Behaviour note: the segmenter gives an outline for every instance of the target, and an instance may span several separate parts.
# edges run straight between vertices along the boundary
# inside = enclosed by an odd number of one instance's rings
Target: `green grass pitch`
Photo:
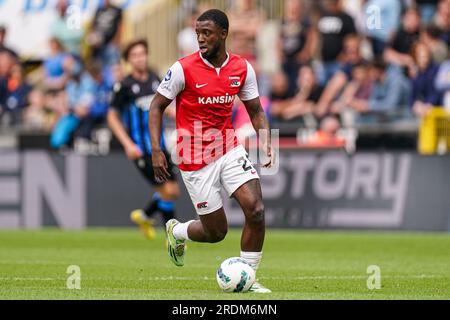
[[[258,276],[262,284],[272,289],[273,294],[229,294],[220,292],[216,282],[215,272],[221,261],[229,257],[239,255],[240,230],[231,230],[224,242],[217,244],[205,244],[189,243],[185,266],[181,268],[172,265],[166,253],[164,236],[161,229],[155,241],[146,241],[136,229],[91,229],[79,232],[46,229],[39,231],[0,231],[0,299],[239,299],[450,299],[450,235],[441,233],[412,233],[267,230],[264,255]],[[69,276],[66,272],[69,265],[78,265],[81,270],[81,290],[69,290],[66,285]],[[372,290],[367,289],[368,265],[378,265],[381,271],[381,288]]]

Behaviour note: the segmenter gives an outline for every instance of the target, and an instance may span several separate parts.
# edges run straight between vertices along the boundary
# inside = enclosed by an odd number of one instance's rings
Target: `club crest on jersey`
[[[236,80],[232,80],[231,85],[229,86],[234,87],[240,87],[241,83],[240,81]]]

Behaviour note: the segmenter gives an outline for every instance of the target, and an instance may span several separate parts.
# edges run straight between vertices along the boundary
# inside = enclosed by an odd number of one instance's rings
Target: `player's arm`
[[[107,121],[108,125],[115,136],[119,141],[123,147],[127,156],[131,160],[136,160],[142,156],[142,152],[139,147],[135,144],[128,134],[120,118],[120,114],[117,108],[124,104],[126,94],[125,90],[119,83],[114,87],[114,91],[112,101],[112,105],[109,109],[107,115]]]
[[[110,128],[123,147],[127,156],[131,160],[136,160],[142,156],[142,152],[139,147],[135,144],[129,136],[124,127],[120,119],[119,114],[116,110],[111,108],[108,112],[107,117],[107,121]]]
[[[251,65],[247,62],[247,75],[243,86],[239,94],[240,99],[244,104],[253,126],[256,132],[262,147],[269,159],[268,163],[263,166],[269,168],[273,165],[273,159],[271,143],[270,129],[268,121],[265,113],[260,102],[258,89],[255,71]]]
[[[169,70],[165,77],[162,81],[150,105],[149,120],[148,122],[152,148],[152,162],[155,178],[162,182],[167,181],[170,175],[168,171],[168,165],[167,160],[161,148],[160,139],[162,132],[162,125],[163,115],[166,109],[181,91],[184,90],[184,73],[180,63],[176,62]]]
[[[272,157],[271,140],[269,123],[265,113],[262,107],[259,97],[247,101],[243,101],[250,118],[253,126],[256,132],[260,142],[263,149],[266,153],[270,161],[263,166],[268,168],[272,166]]]
[[[166,109],[172,101],[164,96],[157,92],[152,100],[149,115],[149,120],[148,122],[150,135],[152,148],[152,161],[155,177],[158,180],[163,182],[167,180],[170,175],[168,171],[168,165],[167,160],[161,148],[160,139],[162,132],[162,127],[163,115]]]

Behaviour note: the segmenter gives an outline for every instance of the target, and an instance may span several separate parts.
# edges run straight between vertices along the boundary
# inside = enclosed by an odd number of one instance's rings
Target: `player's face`
[[[227,31],[223,29],[218,26],[212,21],[196,21],[196,33],[200,51],[203,57],[206,59],[214,57],[217,55],[221,46],[224,42],[227,35]]]
[[[135,70],[140,71],[144,71],[147,69],[148,65],[148,53],[146,49],[143,45],[138,45],[133,48],[129,51],[128,61]]]

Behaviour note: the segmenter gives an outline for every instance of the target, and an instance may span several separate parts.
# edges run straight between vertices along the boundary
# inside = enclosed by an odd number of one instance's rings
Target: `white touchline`
[[[215,279],[215,277],[175,277],[171,276],[163,277],[165,276],[157,277],[121,278],[101,277],[93,277],[85,276],[84,280],[119,280],[126,281],[124,280],[137,281],[197,281],[202,280],[207,281]],[[348,275],[336,276],[331,275],[327,276],[309,276],[287,277],[258,277],[258,279],[273,280],[327,280],[364,279],[368,277],[361,275]],[[67,278],[59,277],[52,278],[48,277],[0,277],[0,281],[55,281],[64,280]],[[386,275],[382,278],[399,279],[418,279],[441,278],[447,277],[444,275],[421,274],[423,275]]]

